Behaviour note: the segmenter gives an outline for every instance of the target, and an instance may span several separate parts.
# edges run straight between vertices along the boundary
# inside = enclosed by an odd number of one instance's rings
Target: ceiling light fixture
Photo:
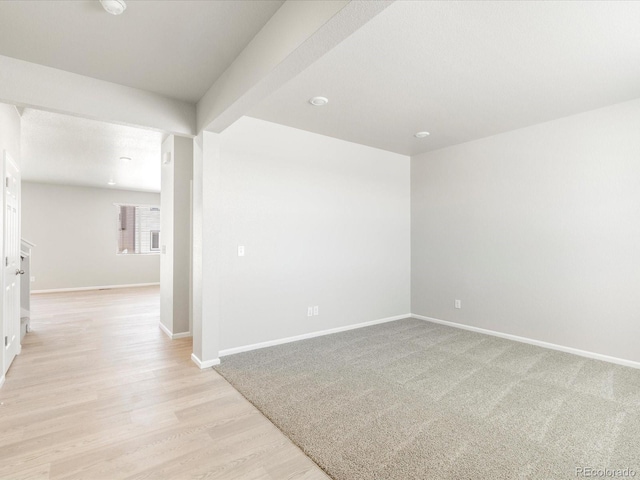
[[[116,185],[116,182],[112,179],[110,179],[107,184],[110,186],[112,186]]]
[[[124,0],[100,0],[102,7],[110,14],[115,15],[119,15],[123,13],[126,9],[126,4]]]
[[[430,135],[430,133],[426,131],[421,131],[416,133],[413,135],[417,138],[424,138]]]
[[[132,161],[130,157],[123,156],[119,158],[121,159],[119,160],[126,162]]]
[[[323,106],[327,104],[329,100],[325,97],[317,96],[318,97],[314,97],[309,100],[309,103],[314,106]]]

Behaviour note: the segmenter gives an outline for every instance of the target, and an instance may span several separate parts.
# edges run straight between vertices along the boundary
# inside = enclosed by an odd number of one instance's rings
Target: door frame
[[[17,241],[18,251],[18,258],[20,258],[21,216],[21,185],[20,170],[8,151],[4,149],[3,153],[2,174],[3,172],[2,188],[2,212],[0,221],[2,225],[2,263],[6,254],[6,244],[5,240],[6,232],[6,206],[7,172],[8,164],[12,166],[18,174],[17,179],[17,221],[18,237]],[[8,350],[4,347],[5,337],[7,334],[5,313],[6,265],[3,265],[3,271],[0,282],[0,287],[2,290],[2,295],[0,295],[0,322],[2,326],[2,337],[1,344],[3,345],[2,354],[2,372],[0,372],[3,380],[10,367],[12,362],[8,362]],[[21,311],[20,300],[20,281],[16,281],[16,287],[17,291],[16,295],[18,303],[17,308],[17,316],[14,327],[15,337],[15,356],[11,356],[11,361],[21,353],[20,322]],[[19,260],[17,269],[21,268]]]

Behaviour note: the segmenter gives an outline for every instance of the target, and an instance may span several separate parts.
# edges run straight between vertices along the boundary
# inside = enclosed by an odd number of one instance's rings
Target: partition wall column
[[[192,138],[170,135],[162,145],[161,229],[160,239],[161,243],[161,328],[172,338],[186,337],[191,335],[190,323],[191,245],[191,213],[191,185],[193,169],[193,142]]]
[[[193,360],[200,368],[207,368],[219,363],[220,269],[220,221],[220,169],[221,161],[219,143],[219,134],[203,131],[194,140],[193,170],[192,271]]]

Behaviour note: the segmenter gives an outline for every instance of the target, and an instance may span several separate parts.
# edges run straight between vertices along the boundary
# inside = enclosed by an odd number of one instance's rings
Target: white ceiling
[[[251,111],[251,116],[355,142],[409,155],[440,148],[588,110],[640,97],[640,2],[533,2],[525,1],[441,2],[397,1],[334,49]],[[311,107],[306,100],[316,95],[327,96],[331,102],[325,107]],[[421,141],[412,135],[421,130],[431,131],[431,135]]]
[[[21,133],[21,167],[23,180],[50,183],[160,192],[161,183],[161,150],[162,134],[158,132],[25,108],[22,114]],[[131,157],[132,161],[126,162],[120,160],[121,156]],[[117,185],[111,187],[106,184],[113,178]]]
[[[114,16],[105,12],[97,0],[65,1],[26,1],[4,0],[0,2],[0,54],[11,57],[161,94],[170,97],[191,102],[199,100],[214,82],[282,4],[282,0],[241,1],[153,1],[127,0],[127,9],[121,16]]]

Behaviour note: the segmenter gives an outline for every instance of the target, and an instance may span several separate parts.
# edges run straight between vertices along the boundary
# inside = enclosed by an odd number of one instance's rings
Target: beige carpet
[[[562,479],[581,478],[577,468],[608,469],[632,468],[640,479],[640,371],[493,337],[411,319],[407,319],[380,325],[225,357],[217,370],[335,480],[432,479]]]

